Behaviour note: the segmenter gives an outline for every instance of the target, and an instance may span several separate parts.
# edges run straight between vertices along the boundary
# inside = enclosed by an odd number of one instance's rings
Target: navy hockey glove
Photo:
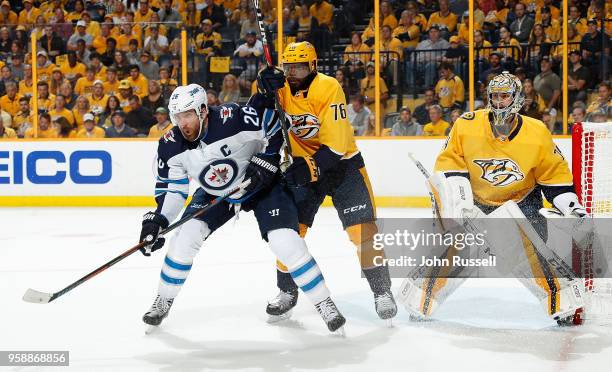
[[[314,158],[309,156],[304,157],[294,157],[293,162],[287,169],[284,174],[287,185],[291,187],[295,187],[302,186],[311,182],[315,182],[318,180],[320,173],[319,169]]]
[[[251,183],[245,187],[245,192],[249,193],[256,190],[268,188],[272,184],[279,169],[279,160],[280,156],[278,154],[268,155],[260,153],[253,156],[250,161],[245,173],[245,179],[250,177]]]
[[[266,67],[259,71],[257,78],[257,85],[260,92],[267,96],[275,94],[278,89],[282,88],[285,84],[285,76],[283,70],[275,67]]]
[[[165,238],[159,236],[160,230],[168,227],[169,223],[166,217],[160,214],[153,212],[148,212],[143,216],[142,227],[140,237],[140,242],[147,241],[149,244],[140,249],[141,253],[145,256],[150,256],[152,252],[162,248],[165,242]]]

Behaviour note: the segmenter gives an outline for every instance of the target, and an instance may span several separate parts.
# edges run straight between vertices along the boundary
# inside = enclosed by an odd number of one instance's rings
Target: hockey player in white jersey
[[[298,234],[297,211],[292,199],[279,181],[279,151],[283,141],[273,102],[263,94],[255,94],[244,107],[232,103],[209,108],[205,90],[196,83],[176,88],[169,99],[169,112],[174,128],[160,138],[154,167],[157,178],[155,193],[157,209],[144,215],[140,240],[152,242],[142,249],[144,256],[164,246],[164,238],[158,233],[178,216],[189,193],[189,177],[199,184],[184,215],[192,214],[218,196],[250,179],[251,183],[241,191],[215,206],[201,216],[190,220],[180,227],[171,241],[161,270],[158,294],[152,306],[143,317],[145,324],[158,326],[167,315],[174,300],[185,282],[192,267],[194,258],[207,237],[229,220],[240,210],[254,211],[262,237],[266,240],[277,258],[289,264],[291,274],[296,282],[313,303],[332,333],[344,325],[345,319],[335,306],[318,265],[308,251],[305,242]]]

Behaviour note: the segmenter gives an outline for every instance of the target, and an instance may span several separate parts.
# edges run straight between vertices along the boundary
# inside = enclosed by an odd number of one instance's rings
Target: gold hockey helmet
[[[317,56],[316,51],[314,47],[311,43],[304,41],[302,42],[294,42],[287,45],[284,51],[282,58],[282,64],[303,63],[308,63],[311,72],[316,70],[317,64]]]

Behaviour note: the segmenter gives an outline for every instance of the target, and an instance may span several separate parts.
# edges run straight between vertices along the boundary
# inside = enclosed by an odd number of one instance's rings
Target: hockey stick
[[[279,115],[279,119],[281,120],[281,129],[285,145],[284,150],[285,160],[279,165],[283,173],[292,162],[292,151],[286,120],[286,116],[279,99],[278,92],[275,92],[274,98],[275,102],[275,108]],[[256,11],[259,30],[261,35],[265,59],[268,67],[273,67],[274,65],[272,59],[268,37],[264,23],[262,11],[259,5],[259,0],[251,0]],[[280,57],[280,50],[277,55]]]
[[[45,304],[54,300],[70,291],[119,262],[150,243],[145,241],[137,244],[120,255],[107,262],[81,278],[59,291],[54,293],[47,293],[38,291],[30,288],[26,292],[22,299],[27,302]],[[194,213],[182,218],[161,231],[159,237],[168,233],[187,222],[202,215],[213,207],[250,184],[251,180],[247,179],[232,189],[220,196],[214,199],[208,204]]]

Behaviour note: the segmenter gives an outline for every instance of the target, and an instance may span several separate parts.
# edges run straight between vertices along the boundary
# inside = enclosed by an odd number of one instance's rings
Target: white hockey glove
[[[446,177],[443,172],[437,172],[429,177],[427,185],[429,189],[434,195],[441,218],[446,218],[455,220],[458,224],[463,224],[463,218],[466,211],[471,211],[474,207],[473,196],[470,181],[466,177],[460,176],[454,176]]]
[[[569,216],[581,218],[586,216],[587,214],[585,209],[579,202],[576,194],[572,192],[567,192],[569,193],[564,193],[557,196],[553,199],[552,203],[562,214],[562,215],[567,217]]]

